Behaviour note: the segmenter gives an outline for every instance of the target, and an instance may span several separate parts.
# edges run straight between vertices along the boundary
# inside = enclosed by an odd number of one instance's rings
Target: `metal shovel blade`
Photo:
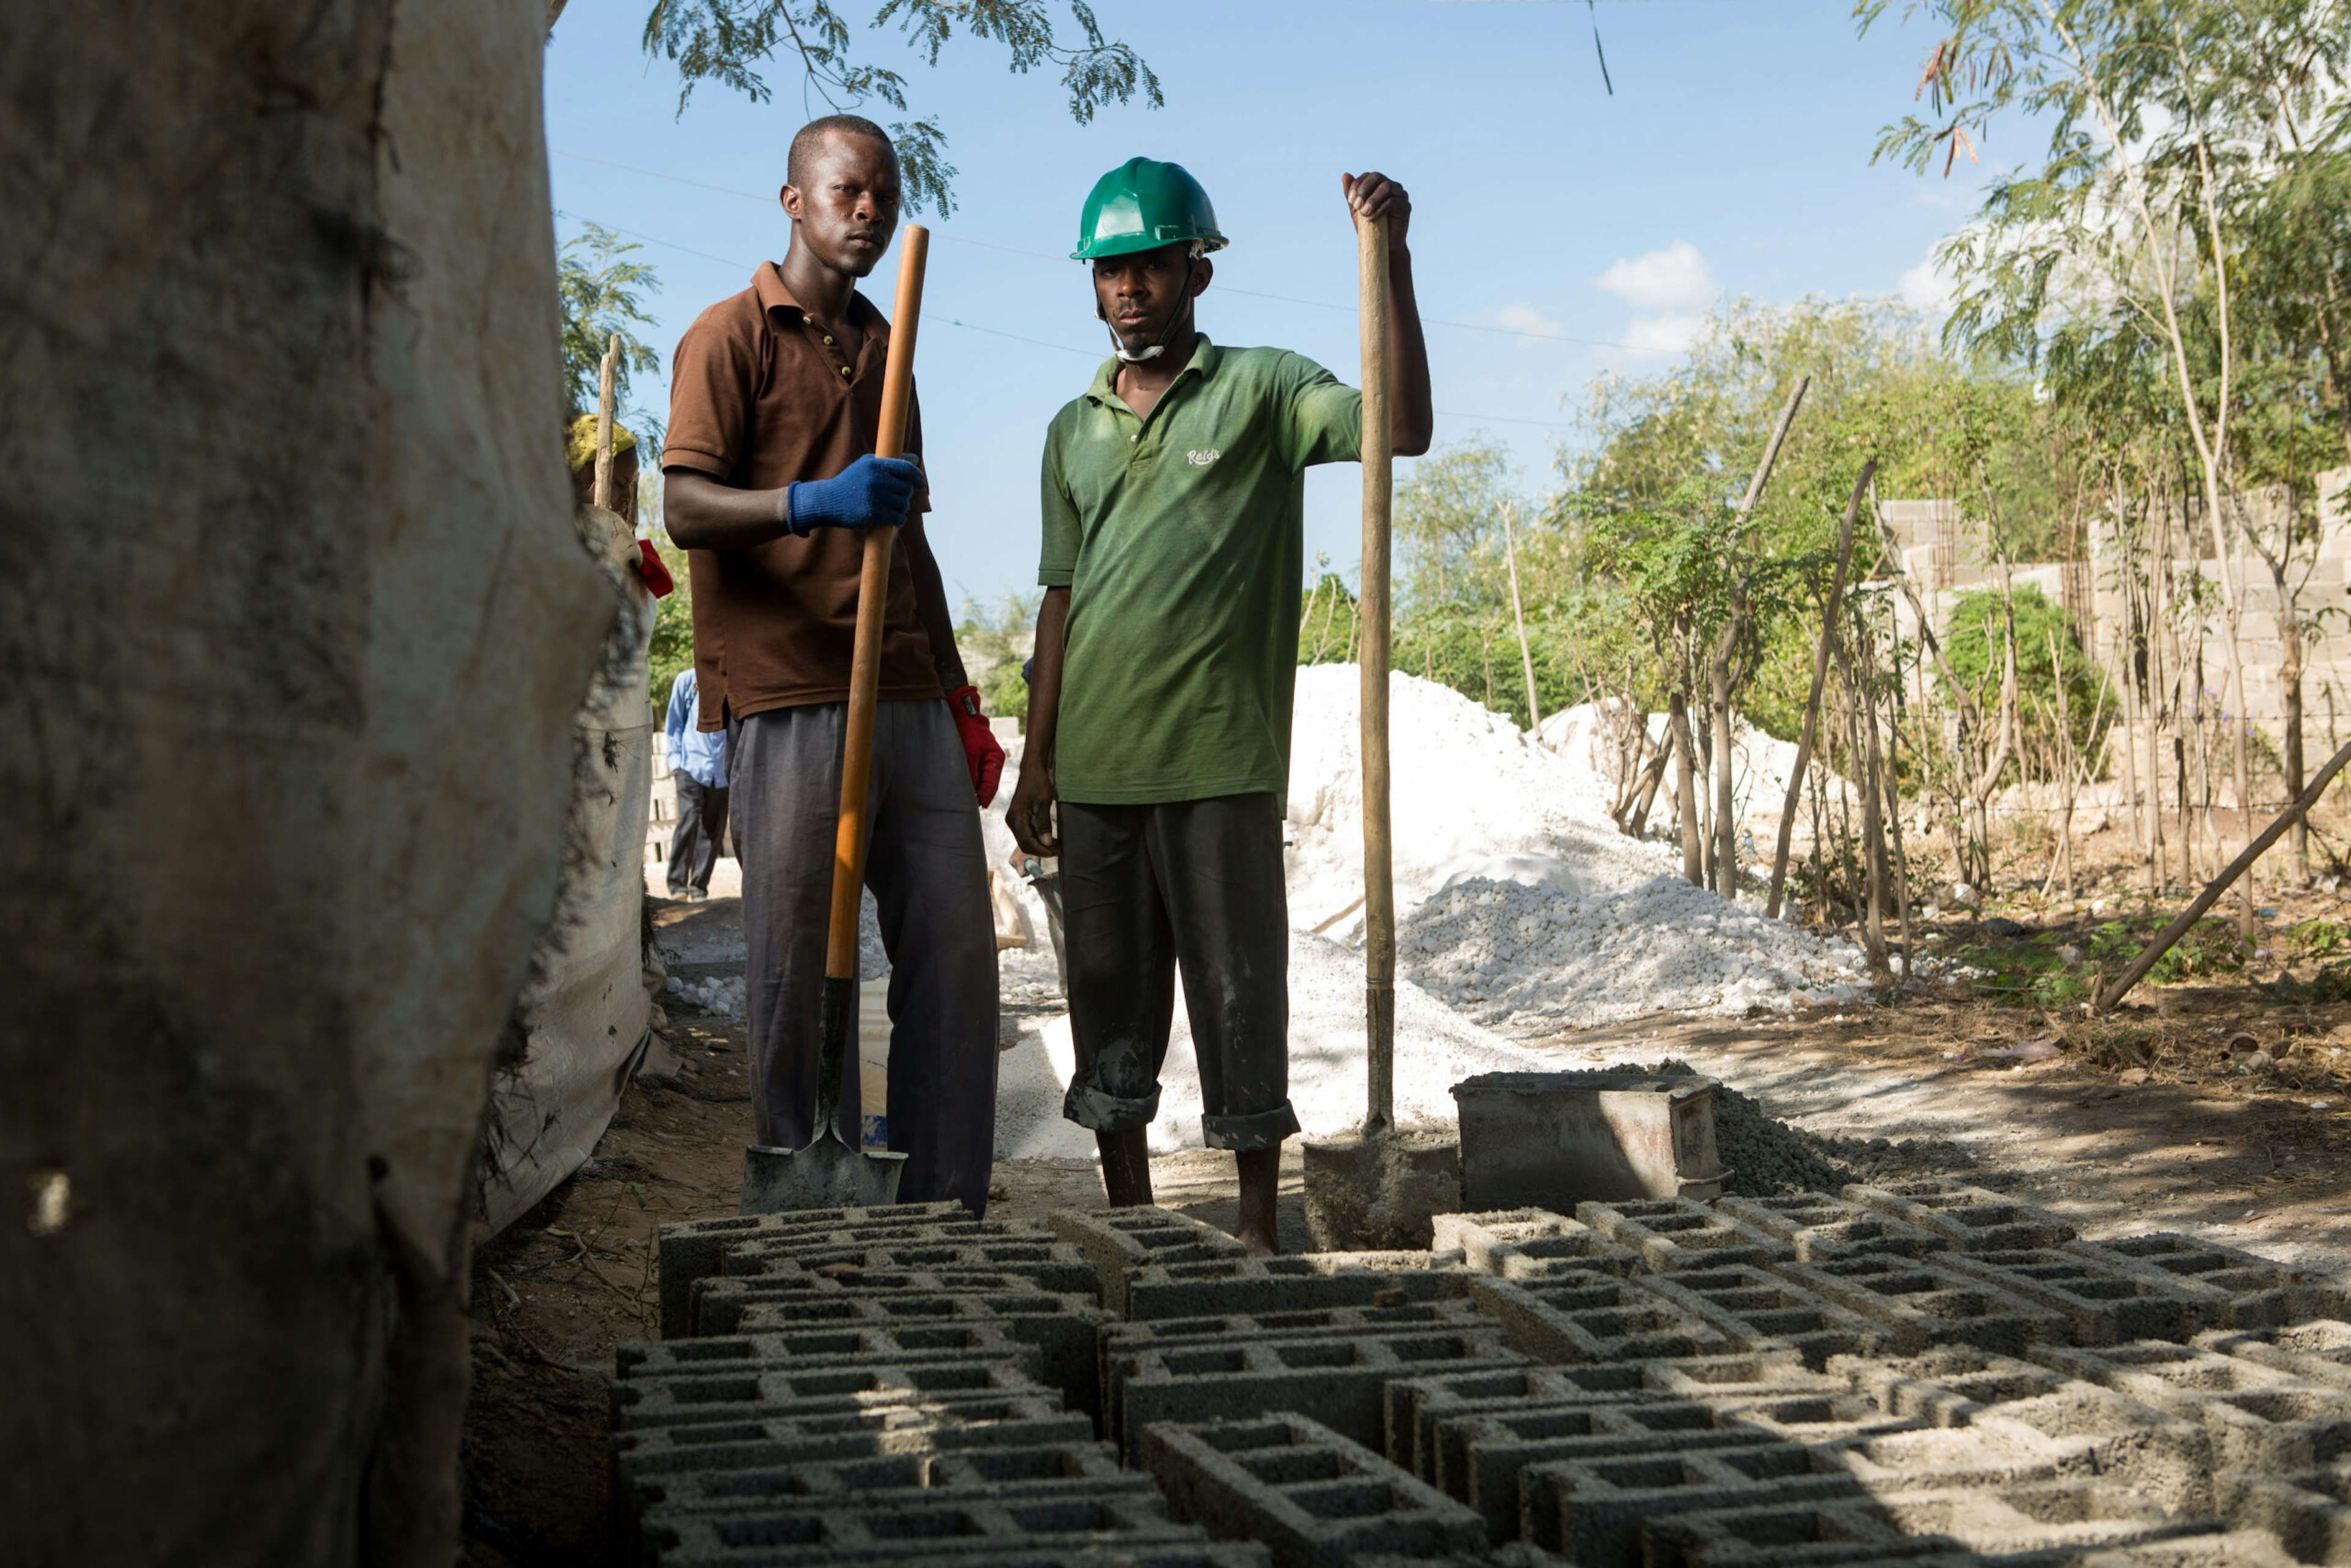
[[[838,1110],[845,1055],[855,1009],[854,981],[827,977],[820,1010],[820,1037],[816,1128],[809,1144],[797,1151],[765,1145],[747,1145],[739,1213],[747,1215],[847,1207],[872,1207],[895,1204],[907,1154],[889,1151],[868,1151],[851,1145],[840,1134]]]
[[[761,1145],[748,1145],[739,1212],[746,1215],[846,1207],[872,1207],[894,1204],[907,1154],[854,1149],[842,1141],[830,1122],[807,1146],[798,1151]]]

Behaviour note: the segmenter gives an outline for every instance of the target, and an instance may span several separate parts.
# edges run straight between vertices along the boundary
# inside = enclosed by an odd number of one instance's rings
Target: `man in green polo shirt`
[[[1302,572],[1302,470],[1360,456],[1361,396],[1309,360],[1280,349],[1217,347],[1196,330],[1195,304],[1214,273],[1207,254],[1227,245],[1204,189],[1180,166],[1137,158],[1102,177],[1086,202],[1075,258],[1091,263],[1097,316],[1108,324],[1115,355],[1050,424],[1043,457],[1041,585],[1027,748],[1008,817],[1029,852],[1059,856],[1076,1072],[1064,1115],[1096,1132],[1112,1205],[1150,1204],[1146,1126],[1155,1116],[1180,968],[1202,1082],[1204,1142],[1238,1153],[1241,1239],[1254,1252],[1273,1252],[1280,1145],[1300,1128],[1287,1094],[1287,915],[1282,840]],[[1406,246],[1408,194],[1381,174],[1343,178],[1351,212],[1388,221],[1394,316],[1394,447],[1402,455],[1426,452],[1433,421],[1428,371]]]

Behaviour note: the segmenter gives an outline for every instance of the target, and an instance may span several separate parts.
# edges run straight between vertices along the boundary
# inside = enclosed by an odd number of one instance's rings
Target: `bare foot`
[[[1276,1207],[1280,1152],[1279,1145],[1268,1149],[1237,1152],[1239,1218],[1234,1234],[1251,1257],[1267,1257],[1280,1255]]]
[[[1119,1133],[1097,1133],[1107,1203],[1113,1207],[1150,1206],[1154,1201],[1148,1155],[1147,1131],[1140,1127]]]

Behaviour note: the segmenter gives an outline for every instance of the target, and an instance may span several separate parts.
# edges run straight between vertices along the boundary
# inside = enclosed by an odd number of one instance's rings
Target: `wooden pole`
[[[1791,846],[1793,822],[1817,729],[1818,715],[1835,641],[1835,630],[1846,581],[1859,511],[1875,472],[1876,459],[1866,459],[1855,484],[1840,531],[1837,559],[1830,591],[1825,601],[1823,623],[1778,832],[1766,914],[1769,918],[1778,918],[1782,909],[1787,861]]]
[[[1507,500],[1500,504],[1505,532],[1506,554],[1515,628],[1520,651],[1530,716],[1530,731],[1540,744],[1541,716],[1535,678],[1524,622],[1518,573],[1516,570],[1513,521],[1514,505]]]
[[[2231,886],[2295,821],[2304,818],[2335,776],[2351,759],[2351,745],[2347,745],[2335,754],[2304,791],[2195,897],[2183,912],[2137,956],[2120,977],[2098,996],[2095,1008],[2101,1012],[2110,1010]]]
[[[865,530],[845,727],[836,856],[829,924],[826,977],[854,980],[858,973],[858,915],[884,612],[898,528],[875,526]],[[927,252],[928,231],[921,225],[908,225],[901,244],[901,260],[873,455],[892,458],[903,456],[912,394],[912,371]]]
[[[1358,218],[1362,392],[1363,542],[1360,670],[1365,896],[1365,965],[1368,1048],[1366,1136],[1384,1133],[1393,1126],[1393,1079],[1395,927],[1393,887],[1388,737],[1390,639],[1390,534],[1393,474],[1390,279],[1387,222]]]
[[[1708,684],[1716,787],[1714,821],[1715,848],[1714,883],[1717,892],[1728,900],[1737,892],[1737,821],[1734,797],[1730,662],[1749,612],[1744,589],[1734,590],[1733,608],[1713,653]],[[1759,503],[1809,385],[1809,376],[1799,376],[1775,424],[1766,448],[1734,516],[1732,549],[1749,515]]]
[[[617,368],[621,347],[620,334],[614,333],[609,337],[607,350],[601,360],[599,405],[594,461],[592,498],[596,507],[612,510],[613,431],[615,409]]]

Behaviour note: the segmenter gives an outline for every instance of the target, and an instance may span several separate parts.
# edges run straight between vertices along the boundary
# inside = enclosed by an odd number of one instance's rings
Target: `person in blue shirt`
[[[723,731],[699,731],[698,695],[695,671],[690,664],[677,675],[672,689],[665,721],[668,757],[676,795],[676,820],[668,864],[668,887],[671,897],[690,902],[705,899],[727,822],[726,734]]]

